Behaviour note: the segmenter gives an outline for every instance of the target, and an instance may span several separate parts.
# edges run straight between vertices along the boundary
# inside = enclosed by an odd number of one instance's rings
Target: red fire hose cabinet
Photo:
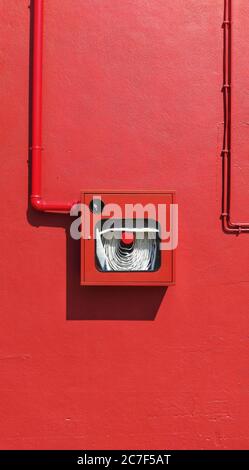
[[[174,191],[164,192],[90,191],[81,193],[82,228],[81,237],[81,285],[139,285],[150,286],[175,284],[175,249],[177,242],[177,209]]]

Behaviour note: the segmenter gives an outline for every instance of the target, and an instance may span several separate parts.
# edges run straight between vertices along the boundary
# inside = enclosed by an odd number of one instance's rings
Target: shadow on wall
[[[141,320],[145,321],[154,320],[167,289],[166,287],[158,287],[96,286],[86,287],[80,286],[80,241],[73,240],[70,235],[70,225],[73,219],[69,215],[45,213],[40,213],[34,210],[30,204],[29,196],[31,192],[31,151],[29,151],[28,161],[29,169],[27,221],[33,226],[41,227],[61,227],[65,229],[67,250],[67,265],[66,272],[67,280],[66,284],[67,294],[67,320]],[[32,143],[32,55],[33,51],[32,47],[33,41],[33,1],[31,1],[30,10],[30,47],[29,70],[29,139],[28,146],[31,147]],[[34,244],[36,235],[34,233]]]
[[[41,231],[43,226],[50,227],[61,227],[65,229],[66,237],[66,255],[67,259],[66,268],[66,285],[67,293],[66,297],[67,309],[67,320],[141,320],[145,321],[154,320],[167,289],[166,287],[114,286],[80,286],[80,242],[71,238],[70,233],[70,225],[73,219],[69,215],[38,213],[29,204],[27,214],[28,222],[33,226],[40,227]],[[39,235],[34,233],[34,244],[35,242],[35,237]]]

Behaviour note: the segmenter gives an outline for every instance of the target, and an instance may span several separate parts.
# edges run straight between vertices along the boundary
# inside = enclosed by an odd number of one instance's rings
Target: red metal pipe
[[[34,0],[33,40],[33,81],[32,104],[32,145],[31,149],[32,153],[32,170],[31,197],[30,197],[32,206],[34,209],[45,212],[69,212],[73,205],[79,201],[69,202],[57,202],[44,200],[42,196],[42,112],[42,66],[43,44],[43,0]]]
[[[231,68],[232,38],[232,0],[224,0],[224,19],[223,23],[224,33],[223,68],[223,84],[224,114],[224,127],[223,148],[221,154],[223,159],[222,168],[222,211],[221,215],[223,230],[227,233],[234,234],[249,233],[249,223],[240,223],[242,222],[235,223],[231,221],[230,209],[231,193],[231,77],[232,73]]]
[[[41,163],[42,143],[42,72],[43,32],[43,0],[34,0],[33,49],[33,85],[32,108],[32,179],[31,202],[32,206],[37,210],[45,212],[69,212],[73,205],[79,201],[57,202],[43,200],[41,189],[41,177],[42,167]],[[224,19],[223,23],[224,33],[224,57],[223,66],[224,70],[223,74],[224,78],[223,86],[224,106],[224,134],[222,155],[223,159],[222,170],[222,211],[221,215],[223,230],[227,233],[238,234],[242,232],[249,233],[249,223],[235,223],[231,221],[230,210],[231,188],[231,55],[232,25],[231,21],[232,13],[232,0],[224,0]]]

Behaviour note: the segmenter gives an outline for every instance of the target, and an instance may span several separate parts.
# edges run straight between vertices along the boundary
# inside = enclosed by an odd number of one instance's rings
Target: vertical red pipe
[[[32,199],[41,197],[41,162],[42,140],[42,55],[43,49],[42,45],[43,31],[43,0],[34,0],[33,47],[33,79],[32,102],[32,195]]]
[[[58,212],[70,212],[71,207],[77,202],[63,202],[45,201],[42,196],[42,190],[41,186],[42,176],[42,66],[43,44],[43,0],[34,0],[33,38],[33,80],[32,103],[32,145],[31,149],[32,153],[32,173],[31,178],[32,182],[31,197],[31,205],[37,210],[47,212],[45,211]]]

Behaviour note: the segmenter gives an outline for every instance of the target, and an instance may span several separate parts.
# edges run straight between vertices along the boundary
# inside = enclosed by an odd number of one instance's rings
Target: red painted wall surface
[[[229,236],[222,233],[220,221],[222,120],[222,38],[223,0],[184,0],[45,0],[44,84],[44,196],[50,198],[78,198],[80,190],[92,188],[175,189],[178,197],[180,218],[179,245],[177,253],[177,284],[165,292],[159,288],[83,288],[79,286],[79,243],[69,238],[70,216],[38,214],[28,208],[29,82],[29,0],[2,0],[0,5],[1,29],[0,63],[1,139],[1,170],[0,175],[1,207],[0,423],[0,447],[12,449],[72,448],[174,448],[178,449],[197,448],[249,448],[248,412],[249,384],[248,365],[249,235]],[[248,130],[249,97],[248,92],[248,1],[238,0],[234,13],[234,37],[236,57],[234,112],[237,120],[234,126],[233,219],[249,219]]]

